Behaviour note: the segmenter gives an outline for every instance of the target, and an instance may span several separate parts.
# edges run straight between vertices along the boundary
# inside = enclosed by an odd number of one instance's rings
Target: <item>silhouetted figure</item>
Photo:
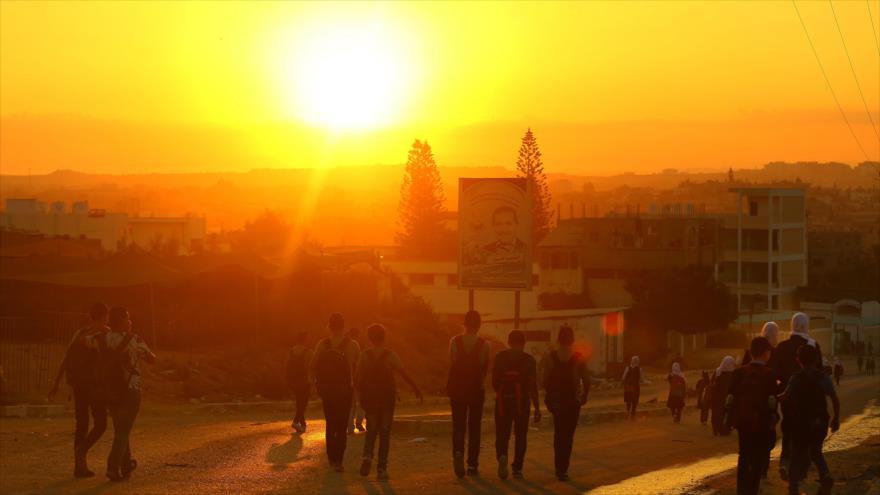
[[[873,356],[870,356],[867,361],[866,366],[866,370],[870,376],[875,374],[875,360]]]
[[[773,354],[778,344],[778,337],[779,329],[777,323],[770,321],[764,324],[761,331],[761,336],[767,339],[770,343],[772,348],[770,360],[766,364],[775,370],[775,362]],[[752,358],[749,349],[746,349],[741,364],[744,365],[749,364]]]
[[[538,397],[536,362],[533,357],[524,351],[526,341],[524,332],[517,330],[512,330],[508,337],[509,348],[498,353],[494,361],[492,376],[493,388],[496,392],[495,411],[496,437],[496,456],[498,463],[498,474],[501,479],[508,478],[508,454],[510,435],[513,428],[515,440],[513,462],[510,466],[514,478],[522,478],[523,463],[527,445],[527,437],[530,414],[530,404],[534,406],[535,423],[541,420]]]
[[[708,421],[710,407],[711,389],[711,380],[708,371],[703,370],[701,376],[701,377],[698,381],[695,388],[697,396],[697,407],[700,411],[700,421],[701,425],[706,426]]]
[[[670,410],[673,418],[674,423],[680,423],[683,409],[685,405],[686,389],[686,384],[685,377],[678,362],[674,362],[671,371],[667,376],[667,380],[669,384],[669,389],[667,401],[667,406]]]
[[[481,325],[481,317],[477,311],[468,311],[464,318],[465,332],[452,338],[450,342],[450,368],[447,383],[447,391],[450,401],[453,423],[453,465],[456,476],[461,477],[465,475],[478,475],[482,416],[485,397],[484,383],[489,363],[489,345],[477,335]],[[466,432],[468,437],[467,446],[467,472],[464,465],[464,445]]]
[[[406,372],[398,356],[392,351],[385,348],[386,328],[379,324],[374,324],[367,328],[367,336],[372,347],[361,353],[356,372],[356,385],[366,416],[367,424],[360,475],[369,476],[376,438],[379,437],[379,447],[377,469],[378,480],[388,480],[387,466],[390,444],[390,436],[393,423],[394,411],[397,394],[394,373],[399,374],[412,388],[417,398],[422,401],[422,394],[413,380]]]
[[[108,308],[104,303],[95,303],[90,310],[91,324],[75,333],[65,353],[53,386],[49,394],[49,401],[53,400],[57,393],[62,375],[66,377],[67,384],[71,387],[73,395],[75,415],[74,456],[74,476],[78,478],[91,477],[95,474],[87,467],[87,454],[90,449],[105,432],[107,424],[107,414],[106,405],[98,403],[93,392],[95,384],[95,363],[97,351],[86,346],[84,337],[107,332]],[[91,411],[93,426],[89,432],[89,415]]]
[[[349,417],[348,433],[352,434],[356,430],[364,433],[365,429],[363,425],[364,417],[364,410],[360,404],[360,402],[357,389],[354,392],[351,411]],[[348,332],[348,336],[361,348],[360,331],[357,327],[351,327]],[[356,371],[353,367],[353,373]],[[355,367],[357,361],[355,361]]]
[[[113,421],[113,443],[108,457],[106,475],[112,482],[121,481],[128,478],[137,466],[136,460],[131,457],[130,434],[139,411],[141,400],[141,384],[140,361],[155,362],[156,357],[142,339],[131,331],[131,322],[128,311],[121,307],[112,307],[109,312],[109,331],[88,336],[84,340],[86,345],[97,350],[95,394],[99,401],[107,406]]]
[[[718,435],[725,436],[730,434],[730,428],[725,419],[725,402],[726,398],[729,393],[733,372],[736,368],[735,358],[731,356],[725,356],[713,375],[711,381],[711,420],[713,431],[713,435]]]
[[[315,380],[317,392],[321,398],[326,427],[325,432],[326,448],[329,465],[335,472],[344,472],[343,460],[347,442],[347,428],[352,405],[353,389],[352,375],[353,363],[358,359],[359,351],[358,344],[345,335],[345,327],[343,315],[335,313],[330,316],[328,324],[329,336],[323,339],[317,344],[311,366],[312,374]]]
[[[844,374],[844,368],[842,364],[839,359],[840,358],[835,358],[833,368],[833,372],[836,386],[839,386],[841,378]]]
[[[289,352],[286,377],[287,384],[295,402],[295,415],[291,425],[293,429],[302,434],[306,431],[305,411],[308,405],[312,380],[309,375],[309,366],[313,357],[313,351],[306,346],[307,332],[301,331],[296,334],[294,345]]]
[[[775,372],[766,363],[770,358],[772,346],[766,337],[757,337],[752,340],[750,347],[751,362],[734,371],[729,394],[726,401],[733,426],[738,430],[739,452],[737,467],[737,494],[748,495],[758,495],[761,477],[765,474],[769,451],[768,446],[775,441],[776,405],[777,386]]]
[[[564,326],[560,328],[557,338],[558,349],[550,352],[545,358],[543,366],[543,382],[545,389],[545,405],[554,417],[554,454],[555,474],[560,481],[567,481],[574,436],[581,408],[587,401],[590,389],[590,379],[588,370],[583,357],[572,349],[574,342],[574,335],[571,327]]]
[[[624,390],[624,400],[627,413],[627,417],[631,420],[635,420],[636,414],[640,396],[640,387],[642,379],[641,374],[640,361],[639,356],[632,356],[630,364],[624,371],[622,379]]]

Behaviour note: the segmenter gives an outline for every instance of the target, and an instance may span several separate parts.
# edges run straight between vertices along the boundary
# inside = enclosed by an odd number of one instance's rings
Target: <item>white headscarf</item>
[[[792,316],[791,323],[791,335],[797,335],[806,340],[808,345],[816,347],[816,341],[809,336],[809,316],[801,312],[797,312]]]
[[[684,377],[680,364],[676,362],[672,364],[672,367],[671,374],[679,376]]]
[[[715,377],[720,376],[722,372],[729,371],[733,372],[736,368],[736,360],[733,356],[727,355],[722,360],[719,367],[715,370]]]
[[[629,366],[625,368],[622,380],[625,380],[630,369],[633,368],[638,368],[640,365],[640,361],[639,356],[632,356],[630,365]]]
[[[778,343],[778,338],[779,328],[777,324],[772,321],[767,321],[763,326],[761,331],[761,335],[769,341],[772,347],[776,347]]]

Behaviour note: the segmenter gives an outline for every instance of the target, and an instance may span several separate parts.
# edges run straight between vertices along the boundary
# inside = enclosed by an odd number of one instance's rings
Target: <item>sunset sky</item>
[[[880,159],[880,140],[869,122],[828,2],[797,3],[832,85],[865,153],[850,134],[830,93],[791,2],[467,3],[360,3],[104,2],[2,2],[0,9],[0,166],[6,174],[41,173],[64,168],[93,172],[143,172],[241,170],[269,167],[302,167],[403,162],[413,138],[428,139],[441,165],[500,165],[512,168],[522,132],[530,125],[536,133],[549,171],[591,174],[656,171],[661,168],[702,169],[753,167],[775,160],[859,161]],[[874,124],[880,130],[880,49],[872,29],[880,28],[880,1],[834,1],[834,7]]]

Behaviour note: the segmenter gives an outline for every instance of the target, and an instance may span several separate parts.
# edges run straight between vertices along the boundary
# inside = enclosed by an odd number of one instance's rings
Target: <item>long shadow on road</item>
[[[288,465],[296,461],[297,457],[303,446],[303,441],[301,435],[297,434],[293,434],[287,442],[281,444],[273,443],[266,454],[266,461],[271,464],[273,470],[282,470],[287,469]]]

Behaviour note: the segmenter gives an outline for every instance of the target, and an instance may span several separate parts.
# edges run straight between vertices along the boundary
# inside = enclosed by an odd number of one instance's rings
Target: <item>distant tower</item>
[[[733,183],[734,181],[734,173],[732,167],[730,167],[728,173],[728,181],[729,183]]]

